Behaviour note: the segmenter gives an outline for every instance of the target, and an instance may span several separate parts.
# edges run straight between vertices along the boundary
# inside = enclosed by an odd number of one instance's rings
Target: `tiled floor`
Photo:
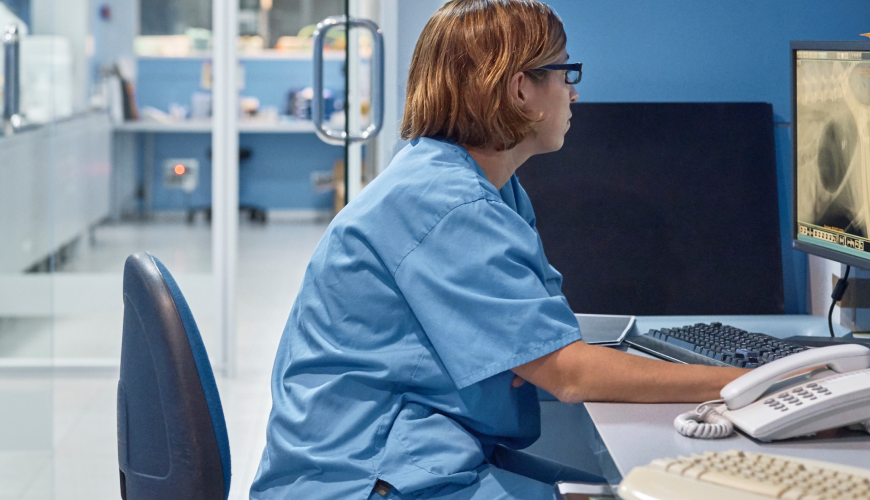
[[[117,373],[103,371],[77,372],[47,377],[36,372],[0,371],[0,500],[16,499],[119,499],[115,416]],[[240,228],[238,291],[238,375],[232,379],[217,377],[228,428],[233,466],[231,499],[246,499],[265,440],[265,427],[271,404],[269,381],[275,350],[310,256],[327,225],[272,223],[262,226],[243,224]],[[122,267],[125,256],[136,249],[148,249],[161,258],[173,274],[209,272],[209,232],[205,226],[190,226],[170,220],[159,224],[106,226],[97,231],[97,247],[86,246],[63,270],[72,273],[93,273]],[[59,325],[40,329],[38,320],[17,320],[6,324],[7,330],[38,332],[31,336],[0,336],[0,351],[4,345],[28,353],[44,353]],[[117,346],[105,347],[106,343],[116,342],[120,329],[117,318],[106,317],[87,328],[80,325],[74,338],[89,349],[113,353]]]

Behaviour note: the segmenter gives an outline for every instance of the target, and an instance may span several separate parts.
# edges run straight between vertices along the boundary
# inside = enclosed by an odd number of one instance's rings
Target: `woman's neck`
[[[464,146],[470,155],[480,166],[486,175],[488,180],[499,190],[507,183],[515,172],[532,154],[526,152],[522,142],[510,150],[500,151],[490,148],[473,148]]]

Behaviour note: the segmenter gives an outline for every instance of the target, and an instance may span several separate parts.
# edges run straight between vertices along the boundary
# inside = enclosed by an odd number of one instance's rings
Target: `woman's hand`
[[[511,383],[512,388],[517,388],[522,386],[527,381],[520,377],[515,375]]]

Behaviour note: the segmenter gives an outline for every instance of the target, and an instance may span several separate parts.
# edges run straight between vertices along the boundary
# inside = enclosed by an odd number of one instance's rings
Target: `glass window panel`
[[[317,23],[327,17],[344,11],[344,0],[239,0],[238,23],[242,48],[247,52],[279,48],[283,50],[311,49],[306,42]],[[186,55],[187,51],[205,50],[209,47],[212,27],[212,0],[140,0],[140,15],[139,38],[137,42],[137,52],[141,55],[156,55],[163,54]]]

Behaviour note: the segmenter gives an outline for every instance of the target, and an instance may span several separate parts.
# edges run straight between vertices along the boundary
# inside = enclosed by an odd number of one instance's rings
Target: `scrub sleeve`
[[[540,251],[537,233],[527,222],[501,201],[482,199],[457,206],[442,218],[400,264],[395,275],[397,284],[457,388],[461,389],[541,357],[580,339],[577,321],[562,294],[550,295],[546,287],[548,264]]]

